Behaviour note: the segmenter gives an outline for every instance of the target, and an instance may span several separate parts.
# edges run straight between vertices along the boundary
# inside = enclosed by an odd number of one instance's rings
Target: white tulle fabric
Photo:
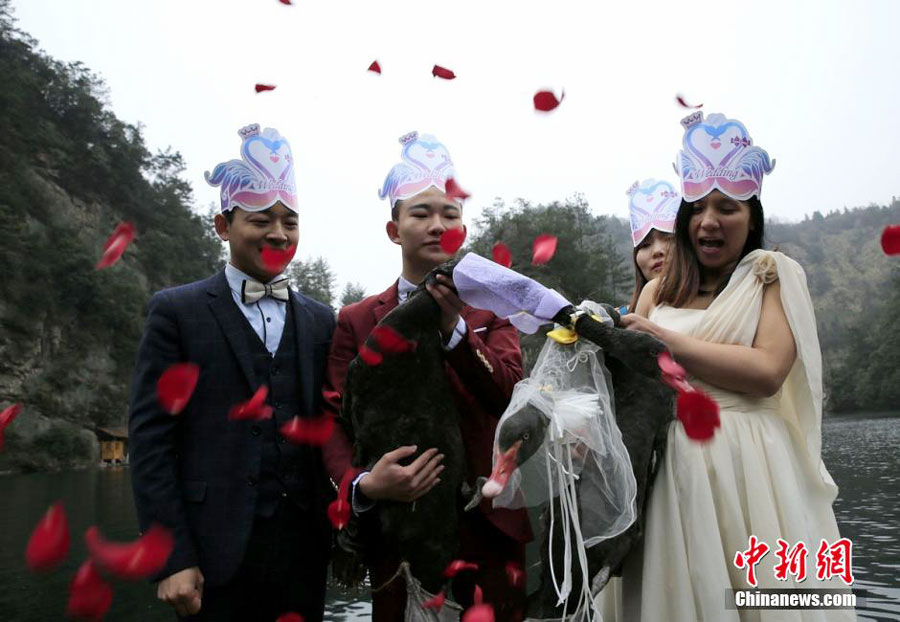
[[[779,279],[781,300],[797,349],[797,359],[780,391],[770,398],[757,398],[724,390],[689,377],[691,383],[708,392],[719,404],[722,426],[707,444],[688,439],[680,422],[671,423],[664,457],[648,502],[643,548],[627,558],[621,579],[612,579],[595,601],[606,622],[617,620],[640,621],[796,621],[855,620],[855,614],[848,610],[737,610],[727,607],[729,589],[748,588],[745,571],[733,566],[734,553],[747,549],[750,534],[769,545],[772,549],[757,567],[758,588],[843,588],[841,581],[821,582],[815,579],[815,552],[822,538],[831,543],[840,537],[832,508],[837,489],[821,460],[822,366],[814,313],[802,267],[781,253],[758,250],[748,254],[737,267],[725,289],[706,310],[678,309],[663,305],[653,310],[649,319],[662,326],[710,342],[752,346],[758,325],[765,285]],[[779,537],[794,545],[803,541],[810,550],[806,582],[774,579],[775,551]]]
[[[563,576],[550,576],[561,603],[567,601],[568,612],[580,618],[583,613],[589,613],[592,605],[588,581],[579,595],[571,594],[573,564],[577,562],[586,576],[587,572],[586,549],[627,529],[635,519],[636,484],[629,457],[616,423],[612,390],[600,348],[584,340],[565,346],[548,338],[530,376],[517,384],[508,407],[498,423],[495,450],[505,425],[515,423],[517,418],[536,415],[535,409],[549,421],[543,444],[512,476],[503,491],[494,501],[494,506],[511,508],[540,505],[554,498],[559,497],[560,513],[555,513],[550,505],[550,534],[557,522],[562,525],[564,548]],[[612,322],[598,306],[585,301],[581,306]],[[548,546],[551,559],[554,543],[551,539]]]

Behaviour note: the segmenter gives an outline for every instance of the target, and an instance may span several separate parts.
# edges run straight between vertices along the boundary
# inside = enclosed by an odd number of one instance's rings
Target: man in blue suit
[[[156,522],[173,530],[175,547],[158,579],[158,597],[173,606],[179,617],[196,620],[273,622],[282,613],[294,611],[310,622],[322,619],[331,533],[325,509],[333,493],[317,447],[287,443],[278,428],[295,416],[319,416],[324,369],[335,322],[332,309],[289,289],[283,272],[299,236],[292,154],[288,143],[275,130],[252,125],[240,130],[242,159],[220,163],[206,181],[221,188],[221,213],[215,216],[216,232],[230,246],[230,259],[224,270],[205,280],[161,291],[153,295],[136,359],[130,404],[130,433],[132,477],[135,501],[141,530]],[[168,367],[179,362],[193,362],[201,368],[198,383],[186,408],[176,416],[163,411],[157,396],[157,381]],[[247,401],[261,385],[267,385],[272,417],[260,420],[232,420],[228,415],[233,406]]]

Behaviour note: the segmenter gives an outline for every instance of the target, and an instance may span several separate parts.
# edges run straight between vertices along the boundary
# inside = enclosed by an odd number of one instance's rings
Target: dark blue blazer
[[[254,519],[263,442],[253,422],[228,420],[228,412],[233,405],[248,400],[265,379],[256,377],[246,335],[249,325],[233,299],[223,270],[208,279],[158,292],[152,298],[137,354],[131,391],[129,427],[131,476],[138,519],[142,532],[155,522],[174,530],[175,549],[157,580],[194,565],[201,568],[207,585],[223,585],[233,576],[241,562]],[[290,296],[300,371],[297,388],[302,417],[322,413],[321,394],[325,366],[335,322],[332,309],[292,290]],[[188,361],[198,364],[201,370],[197,387],[185,410],[175,417],[164,412],[157,401],[156,384],[161,374],[173,363]],[[333,493],[317,448],[284,444],[281,451],[299,452],[312,492],[311,510],[322,517],[320,532],[308,534],[312,540],[331,537],[324,510]]]

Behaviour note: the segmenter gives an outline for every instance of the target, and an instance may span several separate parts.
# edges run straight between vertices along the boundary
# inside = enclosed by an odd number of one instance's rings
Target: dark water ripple
[[[41,622],[63,620],[68,583],[85,556],[82,534],[86,528],[96,523],[107,538],[127,541],[137,536],[128,469],[99,469],[65,473],[0,476],[0,622]],[[875,621],[900,620],[900,469],[900,417],[853,417],[827,418],[823,431],[823,458],[841,490],[834,506],[842,534],[853,541],[855,590],[862,598],[858,612],[860,620]],[[72,528],[72,551],[60,569],[46,575],[33,575],[24,568],[23,553],[31,529],[50,504],[62,499]],[[167,608],[155,600],[155,588],[143,582],[127,583],[116,583],[113,605],[107,619],[111,622],[171,622],[174,618]],[[364,620],[370,617],[370,606],[365,596],[329,590],[326,620],[333,622]]]

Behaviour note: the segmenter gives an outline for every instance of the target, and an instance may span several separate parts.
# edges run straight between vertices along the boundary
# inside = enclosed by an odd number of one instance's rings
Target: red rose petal
[[[450,199],[460,199],[464,200],[469,198],[470,194],[463,190],[453,178],[447,178],[445,185],[445,194]]]
[[[435,64],[433,67],[432,72],[433,77],[439,77],[448,80],[452,80],[457,77],[453,71]]]
[[[276,620],[276,622],[304,622],[304,618],[300,614],[293,612],[287,612],[279,616]]]
[[[464,612],[461,618],[461,622],[494,622],[495,618],[494,613],[493,606],[489,604],[475,604]]]
[[[157,394],[159,402],[165,411],[174,415],[180,413],[185,407],[189,401],[198,381],[200,371],[199,366],[193,363],[176,363],[169,367],[160,377],[157,383]]]
[[[380,353],[370,349],[367,345],[363,344],[359,350],[359,356],[367,365],[374,366],[378,365],[383,361],[383,357]]]
[[[342,498],[340,498],[331,502],[327,509],[327,513],[328,517],[335,529],[340,530],[348,524],[350,517],[350,504]]]
[[[457,252],[465,240],[466,236],[466,230],[460,227],[460,228],[449,229],[444,231],[440,239],[440,245],[442,250],[446,253],[451,255]]]
[[[439,612],[444,604],[445,600],[445,593],[442,591],[440,591],[431,598],[427,600],[422,603],[423,608],[430,609],[434,609]]]
[[[33,571],[49,571],[58,566],[68,554],[70,545],[70,534],[67,518],[61,502],[57,502],[49,507],[34,529],[29,539],[25,553],[26,564]]]
[[[372,62],[368,68],[368,71],[373,72],[379,74],[381,74],[381,68],[379,62],[376,60]]]
[[[447,578],[452,578],[461,571],[468,570],[478,570],[478,565],[475,563],[466,562],[465,560],[458,559],[452,561],[445,569],[443,572],[443,576]]]
[[[475,583],[473,593],[473,604],[479,605],[483,603],[483,592],[481,587]]]
[[[4,442],[3,431],[16,417],[21,411],[23,407],[19,402],[4,409],[0,415],[0,450],[3,450]]]
[[[380,352],[394,354],[416,351],[417,341],[407,339],[390,326],[384,325],[378,325],[372,330],[371,335],[377,345]]]
[[[117,543],[105,541],[96,526],[89,528],[85,534],[85,540],[89,554],[98,567],[121,579],[133,580],[145,578],[158,572],[165,566],[174,546],[174,538],[169,530],[159,525],[154,525],[135,541],[130,543]]]
[[[304,444],[316,446],[322,446],[330,439],[334,431],[335,424],[334,417],[330,415],[324,415],[315,418],[301,417],[297,416],[281,426],[280,434],[289,441],[295,444]]]
[[[94,621],[102,620],[110,608],[112,600],[112,587],[102,579],[91,559],[87,559],[78,569],[70,585],[70,594],[67,606],[67,616],[71,618]]]
[[[542,91],[538,91],[534,96],[533,101],[535,109],[542,112],[548,112],[553,110],[558,107],[564,97],[564,91],[558,100],[553,91],[544,90]]]
[[[900,225],[888,225],[883,231],[881,238],[881,243],[884,253],[890,256],[900,254]]]
[[[719,408],[717,403],[707,394],[698,390],[691,391],[680,391],[677,398],[676,406],[677,416],[682,423],[688,437],[697,441],[705,441],[710,439],[720,425]]]
[[[111,266],[118,262],[124,252],[134,239],[136,231],[133,224],[129,222],[123,222],[118,225],[105,244],[102,256],[94,268],[100,270]]]
[[[279,0],[279,2],[285,5],[292,5],[292,1],[290,0]]]
[[[284,271],[286,267],[293,258],[297,249],[297,245],[293,245],[283,249],[277,249],[267,246],[261,250],[261,257],[263,262],[267,269],[279,274]]]
[[[511,586],[516,588],[520,588],[524,586],[525,578],[525,573],[518,563],[511,561],[505,565],[505,569],[508,581]]]
[[[267,91],[273,91],[276,87],[275,85],[271,85],[259,83],[255,84],[255,89],[256,93]]]
[[[497,242],[493,247],[492,254],[494,262],[507,268],[510,268],[512,263],[512,256],[511,251],[507,245],[501,242]]]
[[[662,381],[677,391],[694,391],[693,387],[686,381],[686,372],[682,366],[675,362],[668,351],[662,351],[658,357],[658,362],[662,375]]]
[[[698,105],[692,105],[688,103],[681,94],[676,94],[676,100],[678,104],[685,108],[692,109],[698,109],[703,107],[702,103]]]
[[[558,241],[556,237],[548,234],[543,234],[536,237],[533,243],[533,248],[532,265],[541,265],[550,261],[554,255],[556,251]]]
[[[265,401],[268,391],[267,385],[261,385],[248,402],[243,402],[232,407],[229,412],[228,418],[231,420],[262,420],[271,419],[273,412],[273,408],[265,404]]]

